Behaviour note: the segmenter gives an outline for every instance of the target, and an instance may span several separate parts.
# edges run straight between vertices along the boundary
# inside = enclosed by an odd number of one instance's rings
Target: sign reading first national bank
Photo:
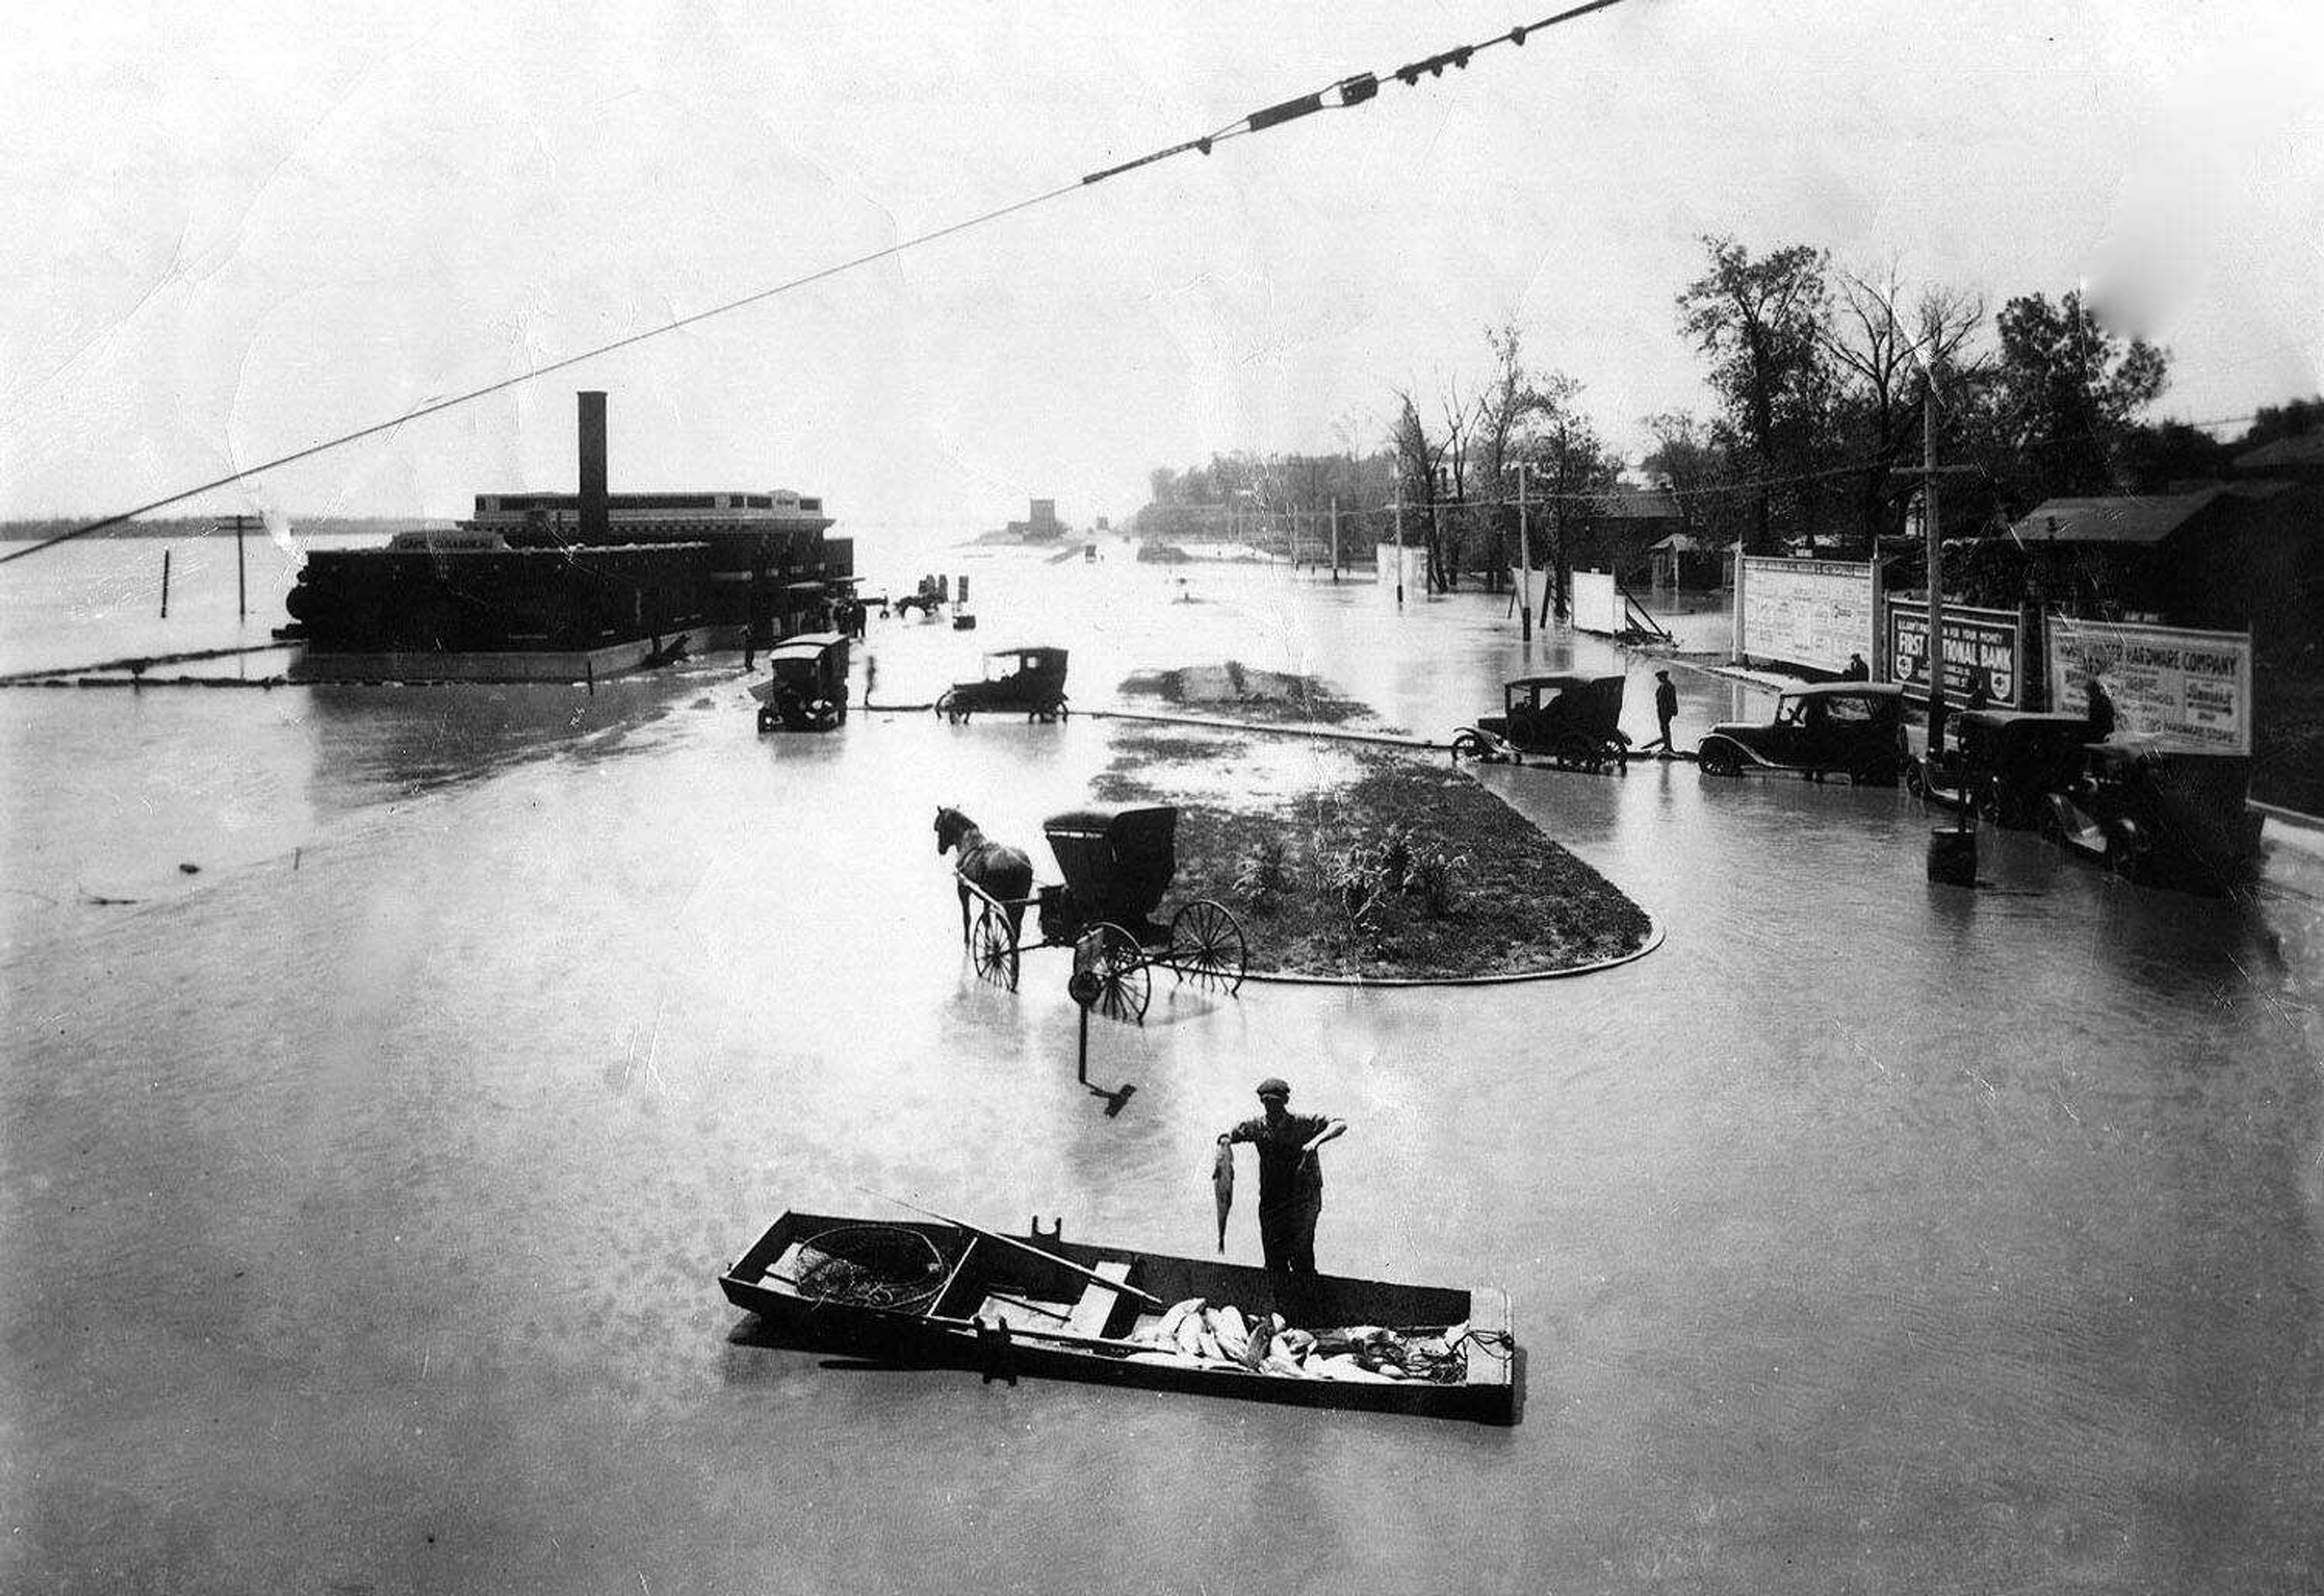
[[[2022,619],[2015,612],[1947,605],[1941,617],[1946,700],[1952,705],[1965,705],[1980,686],[1993,708],[2023,708],[2025,682],[2022,648]],[[1884,643],[1890,679],[1925,694],[1928,687],[1927,606],[1890,597],[1886,603]]]

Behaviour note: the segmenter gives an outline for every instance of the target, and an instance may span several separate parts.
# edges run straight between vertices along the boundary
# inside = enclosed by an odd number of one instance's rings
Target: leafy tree
[[[2003,513],[2015,517],[2050,496],[2107,494],[2122,485],[2117,459],[2138,413],[2158,398],[2168,383],[2168,354],[2138,337],[2126,342],[2108,333],[2078,291],[2069,291],[2055,304],[2039,293],[2008,300],[1997,318],[1998,349],[1977,413],[1972,444],[1999,490]]]
[[[2230,475],[2238,447],[2229,445],[2192,426],[2177,420],[2133,427],[2125,434],[2116,451],[2117,478],[2126,491],[2143,494],[2169,493],[2186,484],[2221,479]]]
[[[1825,252],[1803,244],[1787,246],[1757,260],[1730,237],[1705,236],[1711,269],[1677,296],[1681,329],[1711,362],[1709,383],[1722,401],[1731,434],[1749,454],[1762,480],[1806,468],[1828,430],[1831,383],[1822,331],[1829,320]],[[1751,544],[1763,549],[1773,546],[1773,494],[1764,485],[1757,494]]]
[[[2290,400],[2280,405],[2260,407],[2254,416],[2253,421],[2236,447],[2238,452],[2324,428],[2324,396]]]

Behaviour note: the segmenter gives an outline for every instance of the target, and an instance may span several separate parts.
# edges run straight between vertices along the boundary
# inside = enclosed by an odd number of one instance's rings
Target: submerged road
[[[9,899],[0,1093],[2,1586],[51,1591],[2293,1591],[2323,1584],[2318,1127],[2323,853],[2281,844],[2255,896],[2218,902],[2135,890],[2018,836],[1989,834],[1974,893],[1923,880],[1924,814],[1904,794],[1635,765],[1625,779],[1495,767],[1480,779],[1647,906],[1668,932],[1651,957],[1590,979],[1462,992],[1247,988],[1238,1001],[1158,991],[1146,1029],[1093,1028],[1091,1079],[1139,1087],[1117,1118],[1075,1083],[1066,955],[1030,952],[1015,996],[974,983],[928,823],[942,802],[1030,845],[1110,757],[1111,728],[858,715],[837,735],[755,737],[738,681],[706,669],[607,694],[311,691],[158,704],[102,695],[10,695],[9,756],[60,772],[51,795],[12,792],[20,881],[57,901]],[[1352,1130],[1325,1150],[1324,1267],[1346,1273],[1507,1286],[1528,1355],[1526,1422],[1514,1430],[870,1368],[742,1344],[714,1278],[784,1207],[858,1211],[862,1185],[998,1226],[1062,1214],[1070,1236],[1207,1254],[1212,1142],[1272,1073]],[[979,572],[980,632],[873,623],[881,696],[943,685],[981,645],[1065,641],[1083,706],[1136,667],[1221,659],[1321,672],[1416,735],[1442,736],[1521,669],[1620,667],[1600,644],[1546,639],[1525,660],[1497,603],[1465,597],[1394,613],[1371,588],[1201,571],[1176,605],[1175,574],[1071,567]],[[209,871],[173,881],[182,838],[125,820],[145,865],[104,866],[82,835],[113,809],[208,813]],[[1295,789],[1324,755],[1270,741],[1237,779]],[[1683,674],[1683,741],[1755,697]],[[217,746],[246,762],[229,798],[187,774]],[[1647,735],[1651,660],[1631,662],[1630,724]],[[145,900],[89,909],[73,882]],[[1230,1250],[1258,1259],[1247,1207]]]

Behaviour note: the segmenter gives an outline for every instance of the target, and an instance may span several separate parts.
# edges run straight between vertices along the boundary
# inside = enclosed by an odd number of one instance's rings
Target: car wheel
[[[1741,768],[1740,752],[1731,743],[1722,739],[1705,742],[1698,752],[1699,766],[1704,774],[1720,777],[1732,777],[1739,775]]]

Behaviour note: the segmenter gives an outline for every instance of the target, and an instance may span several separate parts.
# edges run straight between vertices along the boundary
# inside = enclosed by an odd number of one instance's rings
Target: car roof
[[[1554,674],[1530,676],[1509,679],[1505,687],[1567,687],[1589,685],[1597,678],[1571,674]]]
[[[796,635],[780,641],[769,650],[769,657],[784,656],[795,657],[820,653],[834,645],[850,641],[839,632],[820,632]]]
[[[989,651],[987,658],[1001,658],[1019,655],[1051,656],[1064,654],[1066,650],[1047,646],[1023,645],[993,650]]]
[[[2070,723],[2088,724],[2088,717],[2081,714],[2067,712],[2037,712],[1996,708],[1957,711],[1957,719],[1980,724],[1996,725],[2031,723],[2065,724]]]
[[[1837,680],[1826,682],[1806,683],[1782,688],[1783,697],[1813,697],[1852,695],[1860,696],[1895,697],[1904,695],[1908,689],[1903,683],[1875,683],[1859,680]]]

